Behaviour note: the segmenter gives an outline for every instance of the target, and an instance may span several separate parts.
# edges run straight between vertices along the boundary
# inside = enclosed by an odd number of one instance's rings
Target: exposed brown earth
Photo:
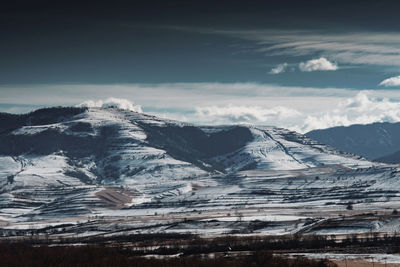
[[[96,193],[96,195],[108,208],[117,210],[118,209],[122,209],[127,207],[130,205],[128,204],[132,202],[133,197],[130,191],[121,188],[115,187],[107,187],[107,188]]]

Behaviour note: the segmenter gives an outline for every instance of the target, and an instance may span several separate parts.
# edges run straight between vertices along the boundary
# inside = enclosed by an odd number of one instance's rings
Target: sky
[[[302,132],[335,126],[384,121],[400,121],[400,21],[398,1],[340,1],[336,0],[302,1],[279,0],[273,1],[150,1],[67,1],[17,1],[2,5],[0,12],[0,112],[24,113],[40,107],[59,105],[101,105],[105,103],[119,101],[123,106],[160,116],[201,124],[220,124],[243,123],[280,126]]]

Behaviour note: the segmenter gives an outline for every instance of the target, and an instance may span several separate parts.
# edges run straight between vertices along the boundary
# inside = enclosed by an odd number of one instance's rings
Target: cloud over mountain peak
[[[142,109],[140,105],[135,105],[130,101],[126,99],[124,99],[111,97],[104,100],[88,100],[78,105],[78,106],[83,107],[90,107],[107,108],[116,107],[116,108],[128,110],[136,112],[142,112]]]

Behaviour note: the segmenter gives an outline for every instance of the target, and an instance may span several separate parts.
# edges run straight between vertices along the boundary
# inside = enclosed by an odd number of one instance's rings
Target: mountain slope
[[[360,125],[353,125],[346,127],[335,127],[326,129],[309,131],[306,135],[307,136],[322,143],[327,144],[343,151],[360,155],[371,160],[376,159],[391,154],[400,150],[400,123],[372,123],[374,124]]]
[[[35,111],[22,122],[7,122],[6,125],[14,125],[1,133],[0,154],[17,157],[23,155],[57,155],[67,157],[72,165],[81,166],[82,161],[90,161],[94,165],[86,171],[93,171],[99,181],[116,181],[124,177],[135,177],[148,174],[154,175],[151,170],[160,170],[164,167],[171,168],[176,164],[179,169],[185,166],[199,172],[227,172],[236,171],[242,168],[277,169],[298,169],[335,163],[352,167],[366,162],[351,155],[340,152],[293,132],[287,130],[271,127],[239,126],[207,126],[199,127],[192,125],[158,118],[144,114],[111,108],[105,109],[88,109],[74,108],[65,109],[65,114],[61,115],[63,108]]]
[[[23,229],[39,225],[71,223],[75,224],[83,218],[101,218],[106,215],[107,220],[96,220],[96,226],[84,231],[97,232],[107,232],[115,227],[115,221],[124,218],[125,227],[144,227],[153,231],[164,231],[169,224],[169,231],[182,231],[188,224],[182,222],[183,216],[196,216],[196,224],[189,227],[212,229],[205,219],[226,216],[226,209],[241,209],[252,214],[249,218],[260,216],[260,212],[252,213],[265,207],[283,205],[281,210],[296,206],[297,219],[304,208],[317,210],[321,203],[331,202],[340,207],[353,200],[355,190],[370,202],[384,198],[395,198],[397,193],[391,191],[398,178],[396,170],[391,167],[376,164],[351,154],[344,153],[294,132],[276,127],[238,126],[197,126],[112,107],[108,108],[56,108],[40,110],[30,114],[17,116],[6,114],[1,114],[4,123],[0,137],[0,223],[9,235],[17,228]],[[241,228],[242,224],[232,224],[231,219],[227,219],[226,229]],[[305,221],[295,223],[297,230]]]
[[[400,162],[400,151],[397,151],[397,152],[375,159],[375,161],[390,164],[399,164]]]

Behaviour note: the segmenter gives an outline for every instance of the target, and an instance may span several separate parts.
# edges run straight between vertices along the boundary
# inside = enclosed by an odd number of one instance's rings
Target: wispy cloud
[[[270,70],[269,74],[279,74],[285,72],[288,65],[287,63],[281,63],[283,64],[279,64],[275,67]]]
[[[349,33],[327,34],[321,32],[311,31],[273,31],[233,32],[232,30],[231,34],[241,38],[249,39],[255,41],[258,46],[257,51],[270,55],[302,56],[313,55],[322,55],[336,61],[348,64],[362,64],[391,66],[400,66],[400,33],[381,33],[371,32]]]
[[[389,66],[400,67],[400,33],[396,32],[375,32],[371,31],[327,33],[322,31],[314,30],[230,30],[180,27],[173,29],[177,30],[194,31],[199,33],[224,35],[238,38],[246,40],[253,41],[255,46],[253,51],[263,53],[267,56],[290,56],[294,57],[301,56],[321,56],[332,59],[337,62],[355,65],[361,65],[365,64],[370,65]]]
[[[304,72],[321,71],[330,71],[337,70],[338,68],[337,64],[331,62],[326,59],[327,58],[322,57],[318,59],[315,59],[304,62],[301,62],[299,65],[299,69]]]
[[[391,87],[396,86],[400,86],[400,76],[395,76],[397,77],[392,77],[384,80],[379,84],[380,86]]]

